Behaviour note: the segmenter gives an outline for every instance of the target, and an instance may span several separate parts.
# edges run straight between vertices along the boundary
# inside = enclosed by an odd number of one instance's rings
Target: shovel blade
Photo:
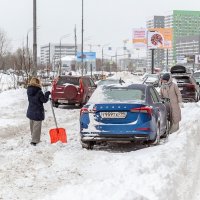
[[[51,141],[51,143],[55,143],[59,141],[61,141],[63,143],[67,143],[67,136],[66,132],[64,128],[54,128],[56,129],[51,129],[49,132],[50,137]]]

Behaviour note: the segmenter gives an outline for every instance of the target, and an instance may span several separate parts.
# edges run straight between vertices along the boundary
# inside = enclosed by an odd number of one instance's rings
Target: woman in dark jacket
[[[49,99],[50,92],[48,91],[44,94],[41,89],[41,83],[39,79],[34,77],[33,77],[30,82],[28,87],[27,90],[28,99],[29,103],[26,116],[30,119],[30,127],[32,139],[31,144],[35,146],[36,146],[36,144],[40,142],[41,131],[42,123],[42,119],[43,121],[45,117],[43,103],[46,103]]]

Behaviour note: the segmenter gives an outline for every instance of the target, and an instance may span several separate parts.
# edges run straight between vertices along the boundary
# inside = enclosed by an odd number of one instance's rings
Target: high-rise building
[[[163,16],[153,16],[153,17],[149,19],[146,23],[146,25],[147,29],[152,28],[164,28],[165,24],[165,17]],[[164,56],[164,50],[162,49],[155,49],[154,52],[154,66],[157,67],[161,68],[164,67],[164,63],[163,62],[165,54]],[[151,52],[151,50],[147,50],[147,66],[149,70],[151,66],[152,55],[151,57],[152,50]]]
[[[200,54],[200,11],[195,11],[177,10],[173,10],[169,15],[165,16],[165,28],[169,27],[173,28],[173,48],[169,53],[169,65],[175,64],[177,60],[178,57],[185,55],[189,55]]]
[[[172,28],[173,30],[173,47],[172,49],[164,50],[160,49],[160,50],[156,49],[155,52],[155,62],[154,66],[156,67],[160,67],[162,68],[163,66],[167,67],[167,62],[169,67],[177,63],[177,60],[185,55],[193,55],[200,54],[200,11],[175,10],[173,10],[166,15],[164,16],[154,16],[150,19],[147,22],[147,28]],[[149,50],[148,51],[147,57],[148,61],[148,66],[151,66],[151,54]]]

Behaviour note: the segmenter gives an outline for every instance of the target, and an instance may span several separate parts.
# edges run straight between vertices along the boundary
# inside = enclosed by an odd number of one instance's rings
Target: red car
[[[53,81],[51,96],[52,96],[52,102],[54,107],[57,107],[62,104],[67,105],[84,105],[89,99],[92,94],[96,88],[97,87],[91,78],[87,76],[60,76]]]

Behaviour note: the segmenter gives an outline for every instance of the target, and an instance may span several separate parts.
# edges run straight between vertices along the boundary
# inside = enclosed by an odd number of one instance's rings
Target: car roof
[[[73,78],[82,78],[80,77],[87,78],[91,78],[89,76],[85,76],[77,75],[62,75],[57,77],[64,78],[64,77],[68,78],[66,77]]]
[[[108,89],[106,88],[111,89],[113,88],[114,90],[116,88],[117,90],[117,88],[132,89],[146,89],[146,88],[151,86],[144,84],[123,84],[121,85],[105,85],[102,87]]]

